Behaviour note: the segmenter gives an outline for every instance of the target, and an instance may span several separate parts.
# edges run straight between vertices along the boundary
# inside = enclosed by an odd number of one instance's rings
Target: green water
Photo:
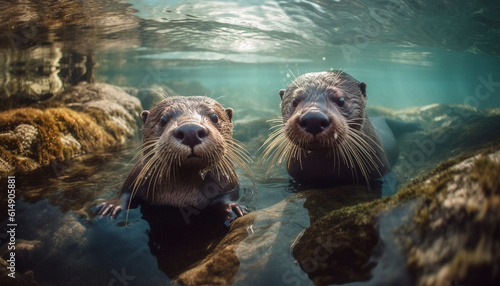
[[[96,74],[107,78],[112,82],[114,78],[126,77],[128,85],[137,86],[166,83],[173,81],[194,81],[200,83],[203,88],[197,94],[223,96],[222,102],[238,107],[239,97],[250,98],[256,102],[265,102],[263,109],[270,107],[276,110],[280,100],[278,94],[279,89],[286,88],[295,77],[308,72],[341,69],[368,84],[369,105],[400,109],[437,103],[452,104],[468,104],[475,107],[483,108],[500,106],[498,83],[500,79],[497,75],[500,64],[500,60],[494,57],[451,51],[433,47],[399,47],[384,45],[370,45],[363,49],[362,53],[356,55],[352,62],[347,62],[342,53],[333,54],[327,50],[318,56],[309,58],[303,62],[275,63],[258,63],[216,62],[204,60],[183,64],[183,60],[175,59],[165,59],[165,54],[149,55],[155,59],[132,55],[133,63],[101,70]],[[483,82],[480,78],[487,80],[490,76],[494,85],[489,89],[476,90]],[[476,92],[487,95],[479,101],[471,101],[470,97],[475,96]],[[196,94],[196,90],[186,90],[187,96]],[[170,61],[176,61],[179,66],[169,67]]]
[[[0,2],[0,96],[7,102],[26,107],[83,80],[91,80],[124,87],[147,88],[157,85],[165,86],[182,95],[208,95],[234,110],[235,129],[252,120],[266,120],[280,115],[278,91],[288,86],[295,77],[308,72],[343,69],[357,79],[367,83],[368,105],[397,110],[434,104],[463,104],[482,109],[500,107],[500,1],[494,1],[369,0],[302,1],[66,1],[51,4],[47,1]],[[148,225],[137,208],[130,212],[131,225],[125,228],[123,216],[116,222],[91,217],[90,202],[74,204],[86,192],[98,193],[99,198],[109,198],[116,194],[129,169],[137,142],[130,142],[133,148],[105,155],[92,166],[97,172],[83,176],[77,168],[33,177],[21,175],[20,195],[17,208],[19,225],[18,239],[40,242],[44,247],[20,253],[18,272],[33,271],[33,279],[44,285],[121,285],[120,274],[129,274],[128,285],[169,285],[172,278],[163,270],[148,246]],[[286,201],[279,218],[268,218],[264,213],[255,219],[253,240],[243,240],[236,254],[241,263],[235,278],[235,285],[314,285],[305,272],[300,269],[289,249],[295,238],[309,226],[309,212],[304,206],[305,198],[290,192],[288,175],[281,169],[273,178],[257,177],[257,192],[242,171],[237,170],[241,179],[242,203],[257,211]],[[374,278],[354,285],[379,285],[392,269],[390,284],[397,285],[414,283],[401,266],[401,258],[395,249],[379,257],[383,263],[373,271]],[[390,228],[403,222],[391,222],[397,213],[381,217],[381,237],[392,247]],[[244,252],[259,243],[264,246],[251,255]],[[20,96],[22,87],[28,87],[30,96]],[[268,259],[260,269],[257,257]],[[248,148],[257,159],[257,146]],[[238,139],[247,140],[244,128]],[[2,221],[2,233],[8,221]],[[7,242],[5,237],[0,237],[2,245]]]

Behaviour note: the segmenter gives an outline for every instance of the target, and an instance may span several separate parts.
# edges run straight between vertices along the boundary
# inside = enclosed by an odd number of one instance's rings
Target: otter
[[[348,74],[342,71],[325,71],[327,72],[307,73],[297,78],[285,89],[280,90],[282,119],[280,118],[276,129],[262,146],[266,146],[262,154],[260,162],[271,160],[271,167],[287,160],[287,172],[296,182],[313,185],[357,184],[366,183],[369,187],[369,182],[387,175],[392,170],[387,155],[394,161],[398,156],[397,145],[390,127],[400,123],[385,119],[377,119],[377,126],[383,129],[376,131],[365,111],[367,100],[366,83],[358,81]],[[384,134],[382,143],[377,133]]]
[[[179,208],[183,212],[198,213],[200,209],[215,209],[224,216],[226,223],[247,213],[247,209],[237,203],[239,183],[235,171],[233,162],[239,165],[250,175],[252,174],[245,164],[251,158],[240,142],[232,138],[232,126],[233,109],[222,107],[216,100],[203,96],[176,96],[165,98],[149,111],[145,110],[141,114],[143,124],[142,133],[142,146],[137,163],[133,167],[125,181],[118,197],[97,206],[97,214],[103,216],[110,215],[110,219],[115,219],[122,209],[130,208],[133,199],[142,204],[149,204]]]

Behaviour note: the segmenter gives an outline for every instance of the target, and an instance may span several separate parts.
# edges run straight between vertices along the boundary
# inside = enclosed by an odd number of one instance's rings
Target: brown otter
[[[141,114],[143,125],[143,137],[140,157],[123,184],[119,197],[98,206],[97,213],[101,215],[110,215],[113,220],[120,211],[130,205],[131,198],[135,198],[143,202],[180,208],[181,212],[198,213],[193,208],[201,209],[209,205],[218,207],[228,220],[244,215],[247,210],[234,202],[238,197],[238,181],[232,161],[240,165],[249,173],[244,161],[249,158],[241,144],[232,137],[232,123],[233,109],[223,107],[213,99],[201,96],[183,97],[177,96],[165,98],[149,111],[145,110]]]
[[[389,173],[391,168],[379,138],[365,111],[367,99],[366,88],[366,83],[358,81],[343,71],[330,71],[305,74],[295,79],[286,90],[280,90],[282,117],[277,130],[272,133],[266,142],[267,146],[262,155],[261,161],[271,160],[271,167],[288,159],[287,168],[288,172],[297,182],[310,184],[363,183],[383,176]]]

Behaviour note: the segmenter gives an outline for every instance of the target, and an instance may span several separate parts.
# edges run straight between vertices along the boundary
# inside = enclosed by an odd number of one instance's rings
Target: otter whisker
[[[368,183],[369,180],[368,173],[366,169],[365,162],[360,155],[360,154],[356,148],[355,145],[347,144],[348,148],[351,155],[354,161],[357,162],[357,166],[361,172],[362,177],[363,177],[368,185],[369,181]],[[354,167],[353,170],[356,174],[356,179],[358,183],[359,178],[357,172],[357,171]]]
[[[354,163],[356,161],[353,159],[353,155],[354,155],[350,145],[346,144],[342,144],[344,145],[341,145],[349,163],[349,169],[351,170],[351,174],[356,180],[356,182],[359,182],[358,174],[357,174]]]
[[[290,142],[289,151],[288,159],[287,168],[290,168],[291,160],[289,159],[293,158],[298,159],[299,163],[301,169],[303,169],[302,160],[302,153],[303,149],[295,145]]]
[[[253,179],[254,175],[250,168],[247,165],[243,159],[237,154],[231,151],[229,152],[228,153],[228,157],[243,169],[247,174],[249,176]]]
[[[272,132],[259,150],[265,148],[259,159],[258,163],[260,166],[263,162],[267,162],[271,161],[268,169],[265,175],[268,175],[274,166],[281,164],[285,158],[288,159],[293,155],[297,155],[297,147],[289,140],[283,127],[284,124],[280,123],[277,127],[282,127],[277,129]],[[299,158],[300,161],[300,155]]]
[[[350,134],[351,136],[356,138],[358,143],[362,144],[359,146],[366,152],[368,152],[374,155],[376,155],[376,150],[371,146],[373,145],[381,150],[382,148],[376,141],[371,138],[366,136],[361,136],[364,134],[358,131],[351,130]],[[384,165],[382,161],[378,156],[375,156],[379,162],[382,166]],[[367,139],[371,141],[371,143],[368,142],[364,139]],[[372,163],[375,165],[375,162]]]
[[[288,70],[292,75],[294,78],[295,80],[297,78],[295,74],[290,70],[292,69],[288,69]],[[297,70],[297,72],[298,72],[298,71]]]
[[[283,118],[284,117],[278,116],[280,117],[273,118],[266,120],[266,122],[273,123],[280,125],[284,125]],[[277,126],[274,126],[270,128],[276,127]]]
[[[369,145],[366,142],[362,137],[356,134],[350,134],[349,138],[348,139],[350,143],[354,145],[358,150],[370,160],[371,164],[375,165],[375,163],[372,158],[372,155],[376,155],[376,153],[374,149]]]
[[[289,151],[287,147],[289,142],[287,136],[286,138],[286,134],[283,133],[278,135],[272,145],[271,143],[266,149],[263,154],[263,157],[267,158],[266,163],[271,157],[271,166],[277,165],[276,164],[277,160],[279,165],[283,160],[283,156],[285,156]]]
[[[260,157],[258,162],[259,166],[263,161],[268,162],[271,154],[275,154],[280,145],[284,143],[285,137],[286,136],[283,129],[279,129],[277,130],[276,130],[272,133],[270,135],[259,150],[265,147],[263,154]]]
[[[144,145],[141,147],[139,147],[140,149],[134,156],[131,161],[134,161],[138,159],[139,157],[144,156],[143,154],[148,150],[152,148],[158,143],[158,139],[154,139],[156,140],[151,140],[142,144]]]
[[[244,147],[241,142],[238,141],[233,139],[229,142],[232,143],[228,145],[228,149],[239,156],[240,157],[245,161],[249,163],[252,163],[253,161],[251,157],[251,155]]]

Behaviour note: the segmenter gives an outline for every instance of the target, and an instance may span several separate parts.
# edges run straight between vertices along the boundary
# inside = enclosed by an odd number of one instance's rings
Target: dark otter
[[[129,197],[143,202],[180,208],[181,213],[192,214],[207,206],[220,210],[229,221],[246,213],[246,209],[235,202],[238,197],[238,181],[232,161],[240,165],[249,173],[244,161],[249,158],[241,144],[232,137],[232,123],[233,109],[223,107],[213,99],[201,96],[185,97],[166,97],[149,111],[145,110],[141,114],[143,125],[143,141],[140,157],[123,184],[119,197],[98,206],[97,213],[115,218],[122,209],[126,208],[126,202],[130,205]]]
[[[278,129],[272,133],[266,142],[267,146],[262,155],[261,161],[271,160],[271,167],[288,159],[287,167],[288,173],[299,183],[313,184],[368,183],[387,174],[392,170],[380,139],[376,132],[365,111],[367,99],[366,88],[366,83],[358,81],[343,71],[329,71],[305,74],[295,79],[286,90],[280,90],[282,118]],[[397,157],[397,152],[390,151],[392,159],[395,152]],[[390,130],[383,134],[393,135]],[[377,124],[383,127],[389,125]]]

